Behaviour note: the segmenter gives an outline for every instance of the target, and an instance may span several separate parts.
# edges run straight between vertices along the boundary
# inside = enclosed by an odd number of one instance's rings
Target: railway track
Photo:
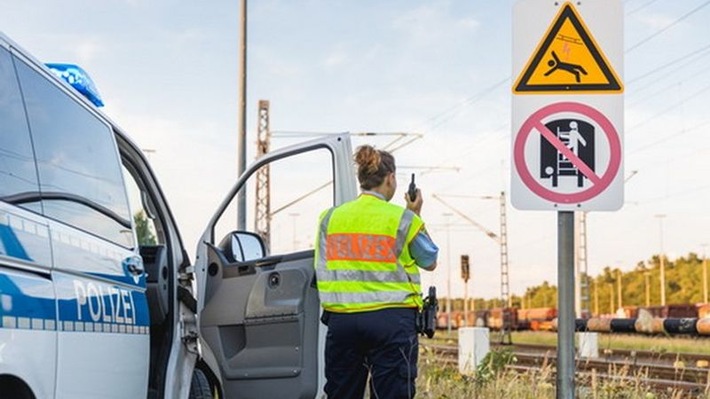
[[[637,350],[609,349],[605,349],[600,351],[599,357],[595,360],[602,360],[607,362],[626,363],[630,363],[634,366],[643,366],[651,364],[658,364],[672,366],[679,369],[693,367],[707,370],[710,365],[710,355],[704,354],[680,353]],[[556,355],[556,347],[545,345],[517,344],[509,347],[517,353],[530,353],[534,354],[545,353],[554,358]],[[496,344],[492,344],[492,348],[505,348],[506,346]],[[586,361],[586,358],[581,358],[580,361]]]
[[[641,381],[659,390],[670,389],[677,389],[694,392],[710,392],[710,370],[707,366],[710,355],[660,353],[647,351],[615,350],[613,351],[603,351],[599,358],[577,358],[575,366],[576,375],[581,384],[594,378],[624,380],[634,383]],[[508,369],[523,373],[550,367],[554,371],[556,364],[556,347],[541,345],[508,345],[504,346],[493,344],[491,350],[509,349],[515,356],[515,362],[508,365]],[[422,347],[431,353],[435,362],[456,367],[458,360],[458,346],[453,344],[429,343],[422,342]]]

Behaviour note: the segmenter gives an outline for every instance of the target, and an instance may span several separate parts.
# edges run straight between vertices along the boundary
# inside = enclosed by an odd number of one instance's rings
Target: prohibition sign
[[[599,111],[587,105],[573,102],[561,102],[548,105],[533,113],[522,125],[516,137],[514,148],[514,160],[516,169],[523,183],[534,193],[540,197],[555,203],[580,203],[591,199],[599,195],[614,181],[621,163],[621,146],[618,134],[610,121]],[[537,131],[541,135],[587,177],[592,184],[591,188],[575,193],[562,193],[551,190],[543,186],[531,173],[525,160],[525,145],[529,136],[533,131]],[[588,166],[558,138],[556,134],[550,131],[543,122],[546,118],[560,113],[575,113],[591,119],[601,128],[609,143],[609,165],[600,177]]]

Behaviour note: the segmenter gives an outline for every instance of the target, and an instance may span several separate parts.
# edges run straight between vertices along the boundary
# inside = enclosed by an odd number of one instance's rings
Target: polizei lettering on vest
[[[351,234],[332,234],[327,236],[326,248],[328,260],[353,260],[366,261],[385,262],[392,263],[396,262],[395,245],[395,238],[383,235],[361,234]]]

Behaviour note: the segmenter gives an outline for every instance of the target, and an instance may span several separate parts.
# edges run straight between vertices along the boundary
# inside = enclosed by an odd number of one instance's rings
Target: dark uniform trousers
[[[369,375],[370,398],[375,399],[412,399],[415,394],[415,381],[417,374],[418,346],[418,337],[416,331],[416,309],[394,308],[375,311],[355,313],[329,313],[325,355],[326,394],[329,399],[362,399]]]

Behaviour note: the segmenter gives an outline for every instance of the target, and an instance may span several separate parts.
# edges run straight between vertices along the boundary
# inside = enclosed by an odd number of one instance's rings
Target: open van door
[[[324,330],[319,321],[321,312],[316,288],[314,268],[314,245],[318,217],[323,210],[355,198],[357,193],[350,138],[347,134],[329,136],[269,153],[256,160],[238,180],[209,223],[200,240],[196,261],[199,323],[203,358],[221,384],[223,398],[313,398],[322,391]],[[237,231],[238,202],[242,196],[246,202],[246,217],[247,231]]]

